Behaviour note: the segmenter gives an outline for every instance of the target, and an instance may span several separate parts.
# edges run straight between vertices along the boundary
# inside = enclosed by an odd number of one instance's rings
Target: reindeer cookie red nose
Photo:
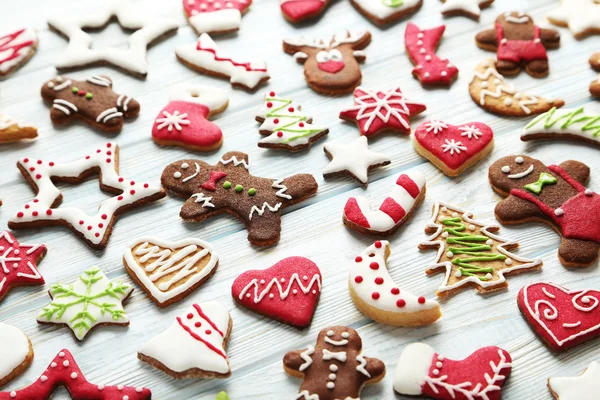
[[[336,73],[343,69],[345,65],[344,62],[331,60],[326,62],[320,63],[318,63],[318,67],[319,69],[329,73]]]
[[[330,73],[336,73],[340,71],[345,67],[345,63],[343,61],[343,56],[341,52],[336,49],[331,49],[333,50],[319,52],[316,57],[317,63],[318,68],[323,71]]]

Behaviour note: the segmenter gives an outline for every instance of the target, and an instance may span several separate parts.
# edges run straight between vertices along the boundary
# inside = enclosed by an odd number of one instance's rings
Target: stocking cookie
[[[278,262],[274,265],[264,270],[250,270],[238,276],[232,286],[232,296],[237,303],[257,313],[301,329],[309,326],[318,303],[321,291],[322,277],[318,266],[309,259],[302,257],[288,257]]]
[[[435,54],[437,48],[445,30],[445,24],[431,29],[422,30],[416,25],[412,23],[408,23],[405,33],[405,43],[407,54],[415,67],[412,72],[413,76],[417,78],[423,85],[439,85],[450,86],[456,78],[458,74],[458,69],[446,58],[441,58]]]
[[[133,292],[133,288],[121,282],[112,283],[98,267],[94,267],[85,271],[75,282],[66,286],[59,283],[52,285],[49,291],[52,301],[44,308],[37,318],[37,323],[51,325],[67,325],[79,341],[83,340],[91,330],[98,326],[104,325],[125,326],[129,325],[129,320],[123,308],[123,304]]]
[[[379,26],[390,24],[408,16],[421,8],[423,1],[421,0],[352,0],[351,3],[360,13]]]
[[[443,4],[440,12],[445,16],[466,16],[479,21],[481,12],[481,9],[491,6],[494,0],[442,0]]]
[[[25,28],[0,36],[0,80],[8,77],[26,63],[36,52],[38,44],[38,37],[34,30],[29,28]]]
[[[43,100],[52,104],[50,115],[52,122],[57,125],[70,124],[74,118],[83,120],[94,127],[108,133],[117,133],[121,131],[125,118],[134,118],[140,113],[140,104],[130,96],[115,93],[112,89],[112,80],[104,75],[92,75],[84,81],[78,81],[59,76],[47,82],[42,86],[41,93]]]
[[[372,210],[370,204],[369,199],[365,197],[350,197],[347,202],[344,208],[343,220],[345,225],[349,228],[363,234],[382,237],[388,236],[392,234],[402,225],[408,220],[414,210],[424,199],[426,190],[426,185],[425,177],[419,173],[414,171],[399,176],[395,183],[389,196],[387,196],[377,210]]]
[[[495,68],[493,60],[489,59],[483,61],[477,66],[472,80],[469,86],[469,92],[474,102],[487,111],[505,116],[514,116],[516,117],[534,115],[548,111],[554,107],[560,108],[564,105],[564,101],[560,100],[549,100],[539,96],[535,96],[517,91],[513,86],[506,82],[504,78]]]
[[[598,384],[600,377],[600,364],[594,360],[579,377],[563,377],[549,378],[548,381],[547,386],[555,400],[594,400],[596,396],[597,398]]]
[[[221,34],[234,32],[238,31],[241,24],[241,16],[247,11],[253,0],[235,0],[223,2],[215,2],[211,0],[182,0],[185,14],[189,23],[198,34],[206,33],[213,34]]]
[[[144,344],[138,352],[138,358],[176,379],[199,378],[226,378],[231,375],[231,371],[225,350],[227,346],[233,323],[230,314],[222,305],[215,301],[195,304],[188,308],[186,313],[176,317],[176,322],[165,331]]]
[[[283,360],[284,368],[289,375],[304,379],[296,399],[311,399],[328,400],[356,398],[360,398],[360,393],[365,385],[377,383],[383,379],[386,371],[384,363],[378,359],[365,357],[362,353],[362,341],[356,330],[338,325],[320,330],[315,347],[311,346],[303,350],[288,351]]]
[[[591,95],[597,98],[600,98],[600,74],[598,78],[590,83],[589,90]],[[589,61],[591,68],[595,70],[600,72],[600,52],[594,54],[590,57]]]
[[[17,166],[24,177],[36,192],[34,200],[28,203],[7,222],[10,229],[27,229],[58,225],[68,227],[86,242],[91,248],[102,249],[106,246],[117,218],[124,211],[150,203],[167,196],[162,189],[153,187],[146,183],[141,183],[126,179],[118,174],[119,158],[119,147],[114,143],[108,143],[103,147],[97,149],[94,153],[76,161],[64,163],[23,158],[17,162]],[[100,189],[116,194],[101,203],[95,216],[90,216],[76,207],[59,207],[62,200],[62,194],[54,183],[59,182],[78,184],[95,173],[99,173]]]
[[[19,123],[20,122],[15,121],[4,115],[0,114],[0,144],[9,143],[15,142],[27,139],[35,139],[38,135],[36,127]]]
[[[552,24],[564,27],[569,27],[575,38],[580,39],[584,38],[589,35],[600,34],[600,4],[593,0],[561,0],[561,5],[548,13],[547,18]]]
[[[321,127],[312,125],[312,117],[303,112],[301,106],[296,104],[290,99],[279,97],[272,91],[265,95],[264,105],[258,113],[255,118],[261,125],[258,131],[266,137],[259,141],[258,146],[265,148],[282,149],[294,152],[309,148],[316,141],[328,134],[329,129],[325,127]]]
[[[328,6],[330,0],[280,0],[280,8],[283,15],[286,20],[291,23],[299,23],[316,17],[322,14]]]
[[[262,61],[241,61],[235,60],[226,55],[222,54],[215,43],[208,34],[203,33],[198,39],[197,43],[178,46],[175,50],[176,55],[180,62],[200,73],[223,78],[228,78],[232,86],[249,90],[255,90],[262,84],[269,80],[270,76],[267,71],[266,63]]]
[[[194,291],[216,272],[219,259],[211,245],[204,241],[197,239],[186,239],[174,242],[169,242],[153,237],[139,238],[129,245],[123,256],[124,266],[130,275],[146,292],[151,299],[160,307],[164,307],[179,301]]]
[[[173,194],[187,199],[181,210],[180,215],[184,220],[199,222],[218,214],[225,213],[233,214],[245,224],[248,230],[248,239],[254,246],[271,246],[279,241],[281,226],[281,212],[283,208],[303,201],[317,192],[318,184],[310,174],[299,174],[283,179],[274,179],[255,177],[249,173],[248,155],[240,152],[227,152],[216,165],[212,166],[200,160],[192,159],[181,160],[168,165],[163,172],[161,180],[164,187]]]
[[[493,51],[497,53],[496,69],[504,76],[518,75],[523,65],[528,74],[534,77],[544,77],[549,73],[548,58],[546,49],[558,48],[560,44],[560,35],[556,30],[541,28],[534,24],[533,19],[528,15],[521,12],[507,12],[496,17],[495,28],[480,32],[476,37],[476,45],[484,50]]]
[[[123,385],[113,386],[108,386],[89,383],[80,369],[71,353],[67,350],[63,348],[58,354],[37,381],[25,388],[18,390],[0,392],[0,400],[28,399],[45,400],[51,399],[53,393],[57,388],[62,386],[66,389],[73,400],[114,400],[118,399],[137,400],[150,400],[152,396],[151,392],[148,388],[124,386]]]
[[[222,130],[215,124],[207,120],[214,115],[223,111],[227,108],[229,100],[226,92],[215,88],[198,85],[187,85],[176,89],[171,93],[170,102],[158,115],[152,130],[152,135],[154,142],[162,146],[177,146],[196,151],[210,151],[220,147],[223,140]]]
[[[389,241],[377,241],[372,245],[368,247],[351,263],[348,284],[351,296],[355,305],[359,310],[370,318],[381,323],[397,326],[424,326],[432,323],[441,317],[440,305],[434,300],[429,300],[422,296],[416,296],[404,289],[400,289],[395,283],[387,271],[387,260],[391,253]]]
[[[367,31],[357,31],[344,34],[337,34],[330,38],[309,40],[305,38],[284,39],[283,44],[283,49],[285,53],[293,55],[298,63],[304,64],[304,72],[307,83],[316,92],[327,95],[338,95],[348,93],[355,89],[361,82],[362,78],[360,63],[366,61],[366,53],[362,50],[368,46],[371,40],[371,34]]]
[[[500,400],[502,396],[502,388],[511,373],[512,365],[512,359],[509,353],[505,350],[495,346],[491,346],[480,348],[463,360],[452,360],[438,353],[431,347],[424,343],[412,343],[404,348],[398,362],[393,384],[394,390],[401,395],[410,396],[421,396],[438,400]]]
[[[427,159],[448,176],[457,176],[489,154],[493,147],[493,130],[485,124],[478,122],[472,122],[460,125],[454,125],[434,120],[425,122],[418,127],[413,136],[413,143],[416,151]]]
[[[35,285],[43,285],[45,282],[37,268],[37,264],[46,256],[47,248],[43,245],[34,245],[20,244],[14,236],[9,231],[0,231],[0,302],[13,287]]]
[[[540,115],[526,125],[521,134],[521,141],[527,141],[542,139],[562,139],[582,141],[598,147],[600,147],[600,114],[586,113],[583,107],[576,109],[564,109],[558,110],[554,108],[547,112]]]
[[[519,247],[518,242],[503,238],[495,234],[501,228],[497,225],[487,225],[474,219],[472,213],[446,203],[436,202],[433,209],[433,215],[425,230],[430,236],[427,241],[419,244],[421,250],[437,249],[437,255],[434,261],[428,265],[426,272],[429,275],[444,271],[445,275],[443,283],[435,293],[439,296],[448,296],[468,287],[473,287],[481,293],[486,293],[507,288],[508,284],[506,280],[506,275],[539,270],[542,266],[542,259],[529,259],[515,255],[510,250]]]
[[[0,322],[0,342],[2,345],[0,348],[0,359],[2,359],[0,366],[0,388],[21,374],[31,365],[34,355],[32,344],[28,337],[19,329],[13,326],[5,324]]]
[[[578,290],[569,290],[561,286],[546,281],[525,285],[520,291],[518,297],[518,305],[521,312],[536,334],[554,351],[565,351],[573,347],[597,337],[600,335],[600,292],[592,289]]]
[[[406,98],[399,87],[393,89],[381,91],[370,90],[362,87],[357,87],[354,92],[354,105],[341,111],[339,117],[344,120],[354,122],[358,125],[361,135],[368,136],[374,136],[380,133],[388,131],[398,132],[402,134],[410,134],[411,128],[409,118],[419,114],[426,110],[426,105],[413,102]]]
[[[590,175],[590,167],[577,161],[566,161],[559,165],[546,166],[540,161],[524,155],[503,157],[495,162],[489,169],[489,179],[493,189],[502,196],[507,198],[499,203],[495,209],[495,216],[503,224],[519,224],[530,221],[540,221],[550,225],[563,236],[558,252],[561,263],[568,267],[582,267],[589,266],[597,260],[600,247],[600,208],[596,206],[600,200],[600,195],[585,187]]]

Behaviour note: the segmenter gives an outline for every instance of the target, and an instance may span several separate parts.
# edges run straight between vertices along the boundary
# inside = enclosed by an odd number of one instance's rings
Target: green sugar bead
[[[243,191],[243,186],[239,184],[235,186],[235,190],[238,194],[239,193]]]
[[[89,93],[86,93],[85,97],[87,100],[91,100],[93,98],[93,94],[88,92]]]
[[[227,181],[225,181],[223,185],[223,188],[226,189],[230,189],[232,186],[231,182]]]
[[[256,189],[252,188],[251,187],[248,191],[248,193],[250,196],[254,196],[256,193]]]
[[[74,93],[76,93],[80,90],[76,87],[72,87],[72,92]]]

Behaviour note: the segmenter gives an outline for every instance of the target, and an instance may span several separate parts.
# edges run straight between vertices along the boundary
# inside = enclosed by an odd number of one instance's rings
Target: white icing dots
[[[173,176],[174,176],[175,179],[180,179],[182,177],[182,173],[178,171],[176,171]]]
[[[43,375],[40,377],[40,381],[42,382],[46,382],[48,380],[47,376]]]
[[[448,258],[452,258],[454,255],[454,253],[450,251],[449,250],[446,254],[446,255]]]
[[[332,381],[336,379],[337,375],[336,377],[336,374],[332,373],[330,375],[329,373],[328,379]]]
[[[122,385],[118,385],[117,388],[120,392],[121,391],[124,389],[124,386]]]
[[[502,167],[501,170],[503,173],[508,174],[510,171],[510,166],[506,165]]]
[[[105,387],[104,385],[98,385],[97,387],[99,391],[103,391]]]
[[[469,225],[468,229],[471,231],[475,231],[476,228],[475,225],[471,224],[472,225]]]
[[[69,367],[70,364],[68,360],[66,360],[63,362],[63,366],[65,367]]]
[[[64,358],[65,357],[65,353],[64,352],[60,352],[59,355],[60,358]]]
[[[462,277],[462,273],[459,268],[455,273],[455,277],[458,278]]]
[[[520,164],[524,163],[524,161],[523,157],[519,156],[515,158],[515,162],[518,164]]]
[[[341,334],[342,338],[347,339],[351,336],[350,335],[348,332],[344,332]]]
[[[492,244],[493,246],[493,241],[490,239],[489,238],[486,242],[486,244],[491,246]]]
[[[78,374],[75,372],[74,372],[70,375],[71,377],[71,379],[76,379],[78,378]]]
[[[492,275],[491,273],[488,273],[485,275],[486,279],[491,280],[493,276]]]
[[[10,397],[12,398],[16,398],[17,395],[15,391],[11,391],[10,393]]]
[[[561,208],[557,208],[554,212],[556,216],[560,217],[560,216],[564,215],[564,212]]]
[[[327,388],[331,390],[333,390],[335,387],[335,383],[331,382],[328,382],[327,384]]]
[[[189,168],[189,164],[184,162],[183,164],[182,162],[181,168],[183,169],[187,169]]]
[[[512,265],[513,262],[512,259],[508,258],[506,259],[505,260],[505,265]]]
[[[327,334],[328,337],[332,337],[334,335],[334,331],[333,330],[329,330],[327,333]]]
[[[434,375],[439,375],[439,370],[437,369],[435,369],[432,371]]]
[[[586,189],[585,191],[585,195],[587,196],[591,196],[593,195],[593,191],[590,189]]]
[[[334,364],[331,364],[329,368],[331,370],[329,371],[336,372],[338,371],[338,366]]]
[[[52,362],[50,365],[51,368],[54,368],[58,365],[54,362]]]

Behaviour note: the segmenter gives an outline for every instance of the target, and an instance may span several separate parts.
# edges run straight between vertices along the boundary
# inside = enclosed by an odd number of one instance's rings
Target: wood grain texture
[[[492,54],[476,48],[474,34],[491,26],[499,12],[523,9],[546,27],[545,13],[559,4],[557,0],[501,0],[482,12],[481,23],[460,17],[442,19],[440,1],[430,0],[410,19],[423,29],[446,23],[447,29],[438,54],[449,58],[460,70],[457,82],[448,89],[424,90],[411,75],[412,65],[405,53],[403,39],[406,20],[382,30],[357,13],[347,0],[335,1],[320,20],[294,28],[283,19],[276,0],[257,0],[243,18],[240,34],[217,39],[222,51],[240,58],[265,58],[272,76],[267,86],[253,94],[231,89],[227,81],[199,75],[177,62],[174,47],[195,41],[196,35],[184,19],[180,0],[136,0],[150,13],[179,19],[179,34],[152,47],[148,53],[149,75],[144,82],[110,68],[93,68],[68,74],[78,80],[93,72],[111,75],[116,89],[136,98],[142,105],[141,115],[113,139],[80,123],[55,130],[39,93],[41,84],[56,74],[53,63],[67,43],[47,28],[45,21],[50,15],[90,12],[101,3],[89,1],[49,0],[0,4],[1,31],[26,25],[39,30],[40,42],[37,55],[13,77],[0,83],[0,112],[38,126],[40,136],[37,142],[0,146],[0,196],[5,204],[0,209],[0,229],[5,229],[7,220],[34,195],[14,164],[22,157],[70,161],[114,139],[121,148],[121,174],[157,185],[163,168],[172,161],[194,155],[178,148],[160,148],[151,141],[153,119],[167,102],[170,87],[182,83],[206,84],[231,91],[230,107],[215,119],[226,135],[221,150],[197,157],[214,164],[224,152],[238,150],[249,153],[252,174],[277,178],[305,172],[314,174],[321,186],[317,196],[284,212],[281,242],[273,248],[257,249],[248,245],[244,225],[225,215],[199,224],[183,224],[178,215],[182,202],[172,197],[125,215],[116,223],[107,250],[95,253],[65,228],[16,232],[19,241],[47,244],[49,252],[39,267],[47,286],[14,289],[0,305],[0,321],[21,327],[31,339],[36,353],[32,368],[3,390],[25,386],[37,378],[60,349],[70,348],[90,382],[151,387],[156,399],[214,399],[219,390],[226,390],[232,399],[293,399],[301,382],[284,373],[281,360],[287,351],[312,345],[319,330],[333,323],[352,326],[362,335],[365,355],[383,359],[389,370],[384,381],[363,391],[363,399],[400,399],[391,389],[396,362],[405,344],[423,340],[448,357],[461,358],[482,345],[497,345],[509,350],[514,360],[513,372],[504,392],[504,399],[551,399],[546,387],[547,377],[579,375],[598,354],[600,341],[591,341],[564,354],[553,356],[531,331],[517,310],[516,295],[523,284],[544,279],[572,288],[599,287],[598,266],[571,272],[557,260],[558,236],[547,226],[535,225],[502,228],[501,235],[521,240],[520,255],[544,258],[542,272],[509,277],[509,290],[485,297],[468,290],[442,302],[443,317],[435,325],[418,329],[394,328],[369,321],[354,307],[347,289],[347,264],[373,240],[351,232],[342,225],[342,210],[347,197],[366,194],[374,202],[383,200],[400,173],[414,168],[427,176],[427,199],[405,226],[390,238],[393,253],[387,264],[393,279],[408,290],[433,297],[443,275],[425,276],[425,268],[436,252],[419,252],[416,244],[426,237],[423,231],[436,198],[473,210],[477,218],[494,222],[493,209],[499,199],[487,182],[487,168],[498,157],[525,152],[549,164],[573,158],[592,166],[591,188],[600,189],[599,151],[583,144],[519,141],[520,130],[530,119],[499,118],[483,111],[471,99],[467,90],[475,65]],[[413,120],[413,127],[432,117],[456,124],[481,120],[495,129],[496,146],[488,157],[457,178],[448,178],[413,150],[410,137],[388,134],[371,141],[371,150],[388,155],[393,163],[372,172],[367,192],[350,179],[322,179],[322,171],[329,161],[322,150],[324,141],[353,141],[359,133],[355,125],[339,121],[338,111],[352,104],[352,95],[334,98],[317,95],[304,83],[303,68],[281,50],[281,39],[290,36],[326,36],[347,28],[371,30],[373,37],[363,69],[363,84],[371,89],[399,85],[412,100],[426,103],[428,111]],[[161,310],[137,287],[125,308],[131,320],[131,326],[98,329],[80,344],[64,329],[37,325],[34,317],[49,300],[47,289],[51,283],[72,281],[85,269],[97,264],[111,278],[133,283],[122,266],[121,258],[127,242],[148,233],[170,241],[192,236],[211,242],[220,256],[220,267],[210,281],[182,302]],[[168,327],[184,306],[208,300],[218,300],[229,309],[235,322],[228,351],[234,374],[227,380],[177,381],[137,360],[135,351],[146,341]],[[325,283],[311,328],[301,332],[236,306],[230,294],[231,282],[244,270],[268,267],[282,258],[296,255],[308,257],[320,266]],[[587,86],[596,76],[586,61],[596,49],[597,38],[576,41],[568,30],[561,28],[562,48],[550,51],[550,76],[536,80],[523,73],[510,81],[521,90],[567,101],[567,107],[586,106],[590,112],[599,107],[589,96]],[[253,120],[266,89],[292,98],[321,125],[330,127],[330,135],[307,151],[294,154],[257,148],[259,125]],[[96,180],[77,186],[63,185],[66,205],[76,205],[91,213],[106,195],[100,195]],[[99,45],[126,46],[127,38],[115,23],[93,37]],[[55,398],[69,398],[64,389]]]

